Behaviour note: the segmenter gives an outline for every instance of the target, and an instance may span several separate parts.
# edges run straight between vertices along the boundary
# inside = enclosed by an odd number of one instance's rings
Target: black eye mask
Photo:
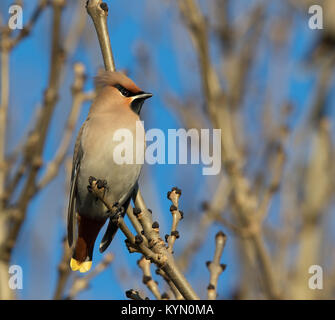
[[[144,93],[143,91],[137,92],[135,93],[130,91],[122,86],[123,85],[118,84],[114,86],[116,87],[114,88],[117,88],[121,94],[125,97],[130,97],[135,96],[139,94]]]
[[[131,108],[135,113],[139,115],[143,104],[146,99],[151,97],[153,95],[152,94],[141,91],[134,93],[125,88],[119,84],[115,85],[115,86],[124,97],[134,97],[134,99],[131,103]]]

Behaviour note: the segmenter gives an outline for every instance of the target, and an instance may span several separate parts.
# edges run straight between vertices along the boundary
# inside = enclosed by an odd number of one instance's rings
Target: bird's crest
[[[100,71],[96,77],[95,78],[95,84],[98,89],[101,89],[102,87],[109,86],[121,85],[123,87],[134,93],[141,91],[141,89],[129,78],[124,74],[120,72],[106,71]]]

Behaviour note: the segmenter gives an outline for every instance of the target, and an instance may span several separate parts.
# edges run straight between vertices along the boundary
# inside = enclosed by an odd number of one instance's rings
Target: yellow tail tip
[[[83,273],[87,272],[91,269],[92,263],[92,261],[90,261],[80,262],[72,258],[71,257],[70,266],[73,271],[75,271],[79,270],[79,272]]]

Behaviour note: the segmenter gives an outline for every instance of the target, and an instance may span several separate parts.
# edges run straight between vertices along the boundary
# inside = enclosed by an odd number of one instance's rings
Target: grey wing
[[[108,247],[112,241],[118,229],[118,226],[117,226],[113,223],[111,217],[109,220],[108,226],[102,240],[101,241],[99,248],[100,253],[103,253]]]
[[[82,158],[83,154],[80,141],[84,125],[83,125],[80,130],[75,144],[73,162],[71,177],[71,182],[69,200],[68,210],[67,223],[67,235],[69,247],[72,246],[75,235],[76,227],[75,229],[76,223],[75,215],[76,213],[76,201],[77,183],[78,175],[80,168],[80,162]]]
[[[76,191],[76,185],[78,174],[78,163],[77,166],[73,168],[73,178],[71,181],[70,193],[69,200],[68,210],[67,225],[67,229],[68,241],[69,247],[71,247],[75,236],[75,223],[76,197],[75,193]]]

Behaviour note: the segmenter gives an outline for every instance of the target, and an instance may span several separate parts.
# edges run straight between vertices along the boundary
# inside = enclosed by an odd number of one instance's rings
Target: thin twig
[[[137,246],[146,257],[150,254],[153,262],[159,267],[161,267],[182,294],[187,299],[199,299],[195,292],[177,266],[172,255],[166,248],[164,242],[159,235],[159,227],[155,228],[152,221],[151,214],[148,210],[142,197],[139,189],[137,186],[134,196],[135,207],[140,209],[140,213],[137,216],[142,226],[144,234],[148,241],[148,247],[144,246],[143,239],[139,234],[137,237],[137,243],[135,242],[135,238],[125,224],[121,216],[119,214],[116,222],[120,228],[122,232],[126,235],[128,240],[133,248]],[[94,23],[99,40],[106,70],[114,71],[115,67],[107,27],[107,21],[108,7],[106,3],[103,3],[99,0],[88,0],[86,8]],[[113,205],[106,203],[100,194],[100,198],[111,212]]]
[[[143,236],[143,240],[146,246],[149,243],[143,234],[143,230],[141,225],[138,220],[134,214],[133,208],[130,204],[127,209],[127,215],[132,224],[135,229],[137,233]]]
[[[209,270],[210,274],[210,279],[208,289],[207,287],[208,300],[215,300],[217,296],[217,287],[218,279],[221,273],[225,270],[226,266],[226,265],[220,263],[221,258],[222,254],[226,241],[226,236],[223,232],[219,232],[216,234],[215,241],[216,241],[215,252],[214,257],[212,262],[208,261],[206,264]]]
[[[141,212],[138,216],[138,218],[143,228],[144,234],[148,240],[149,244],[149,248],[159,255],[163,256],[164,263],[161,267],[162,269],[178,289],[185,299],[192,300],[198,300],[199,298],[182,273],[179,268],[176,264],[172,255],[167,249],[164,244],[164,242],[161,238],[159,234],[159,226],[157,222],[153,223],[151,213],[147,208],[141,194],[139,189],[137,187],[137,191],[134,196],[135,200],[134,201],[136,208],[139,208]]]
[[[36,7],[30,19],[26,25],[22,28],[17,36],[10,41],[10,49],[12,49],[16,46],[25,38],[29,36],[34,25],[35,25],[45,8],[49,5],[50,1],[48,0],[40,0],[38,5]]]
[[[170,191],[169,191],[167,196],[168,198],[172,203],[170,210],[173,219],[171,229],[170,235],[167,235],[166,238],[168,245],[168,249],[170,253],[173,253],[173,248],[175,241],[175,240],[179,238],[179,232],[177,231],[177,227],[179,223],[179,222],[183,217],[183,213],[179,209],[179,199],[181,195],[181,190],[175,187]]]
[[[10,222],[10,226],[7,231],[6,240],[0,244],[0,260],[5,261],[10,261],[12,251],[14,247],[22,225],[26,215],[26,211],[30,200],[34,196],[36,188],[36,184],[35,180],[42,165],[42,155],[49,126],[54,109],[58,98],[57,96],[59,88],[59,80],[64,60],[63,53],[61,49],[61,34],[60,36],[62,11],[65,4],[65,0],[53,0],[53,17],[52,40],[51,65],[48,88],[45,92],[42,111],[41,115],[31,136],[34,142],[31,147],[31,152],[29,152],[29,170],[23,187],[17,201],[16,206],[19,213]]]
[[[160,294],[159,288],[157,283],[152,277],[150,266],[151,266],[151,261],[147,260],[143,255],[141,259],[137,261],[138,266],[139,266],[143,273],[143,277],[142,280],[143,282],[156,298],[160,300],[162,297],[161,292]]]
[[[231,191],[231,187],[228,182],[226,177],[222,176],[216,189],[212,197],[203,207],[204,211],[201,215],[200,221],[197,225],[197,232],[195,232],[193,236],[183,250],[177,257],[177,262],[183,272],[187,270],[192,261],[192,259],[196,253],[200,248],[206,239],[207,231],[212,224],[218,220],[226,222],[222,214],[224,210],[228,203],[228,199]]]
[[[135,252],[139,252],[143,254],[147,259],[151,260],[160,266],[164,263],[163,257],[159,254],[154,253],[150,248],[146,246],[141,235],[134,236],[130,229],[127,226],[122,216],[118,213],[118,209],[115,205],[108,202],[104,197],[104,188],[99,189],[97,184],[97,180],[91,179],[89,182],[89,190],[98,198],[102,201],[110,212],[113,218],[113,222],[117,225],[127,238],[127,246],[130,253]]]
[[[144,235],[148,240],[148,246],[145,245],[141,235],[134,236],[125,223],[123,217],[118,212],[118,207],[108,202],[104,197],[104,188],[98,189],[97,182],[94,178],[89,180],[89,189],[96,197],[102,201],[110,212],[115,224],[117,225],[127,238],[127,245],[130,252],[140,252],[148,259],[153,262],[167,274],[167,275],[186,299],[195,300],[199,299],[194,291],[178,268],[171,254],[165,246],[164,242],[159,235],[159,226],[157,222],[152,223],[151,212],[146,207],[143,199],[138,188],[136,188],[137,191],[135,196],[136,215],[142,226]]]
[[[147,298],[143,299],[140,295],[139,292],[133,289],[129,289],[131,290],[126,291],[126,297],[132,300],[149,300],[149,298],[145,297]]]
[[[53,299],[58,300],[63,298],[66,285],[69,278],[71,274],[71,271],[69,267],[70,261],[72,255],[72,251],[68,244],[67,238],[68,237],[64,236],[63,241],[63,254],[58,266],[58,276],[56,288],[54,294]],[[66,185],[65,192],[68,193],[70,189],[70,180],[71,175],[70,175],[72,168],[72,158],[68,157],[65,163],[66,173]],[[64,206],[64,212],[63,214],[65,219],[67,212],[66,208],[68,207]]]
[[[7,227],[7,218],[5,215],[5,208],[6,190],[5,185],[7,174],[7,165],[5,159],[6,130],[7,126],[8,103],[9,99],[9,62],[8,39],[8,35],[4,29],[1,36],[1,45],[2,49],[1,54],[1,91],[0,114],[0,245],[6,242]],[[8,273],[8,260],[4,260],[0,259],[0,299],[13,299],[14,292],[9,288],[8,283],[9,276]]]
[[[72,250],[69,248],[68,243],[66,238],[64,236],[63,245],[63,255],[61,260],[58,266],[58,279],[56,289],[53,298],[55,300],[59,300],[63,298],[63,296],[66,284],[71,273],[71,271],[69,267],[70,260],[72,255]]]
[[[184,298],[182,295],[171,280],[162,269],[157,268],[156,270],[156,274],[160,275],[163,278],[170,288],[176,300],[184,300]],[[163,295],[162,296],[163,298]]]
[[[236,143],[236,135],[234,131],[234,119],[228,104],[226,95],[221,85],[218,75],[215,71],[209,54],[207,28],[206,21],[198,6],[194,0],[182,0],[178,2],[181,13],[186,23],[196,50],[201,70],[201,76],[204,94],[207,106],[208,114],[214,128],[221,128],[221,151],[222,161],[231,183],[233,196],[232,198],[233,206],[233,211],[235,212],[239,222],[243,227],[247,227],[251,224],[255,231],[251,234],[249,239],[255,249],[265,283],[265,288],[267,295],[271,298],[278,298],[279,294],[279,288],[270,257],[266,249],[262,239],[260,222],[254,219],[257,215],[257,204],[258,200],[256,196],[252,191],[249,180],[244,176],[243,167],[244,162],[243,155],[240,151]],[[257,228],[253,227],[258,223]]]
[[[115,71],[115,65],[108,31],[107,26],[108,7],[106,3],[105,3],[100,0],[88,0],[86,6],[88,14],[90,15],[95,26],[95,27],[100,45],[101,51],[103,56],[103,60],[105,65],[105,69],[108,71]]]
[[[68,150],[76,123],[79,116],[81,107],[86,98],[86,96],[83,92],[84,85],[86,77],[85,73],[85,69],[84,65],[80,63],[76,63],[74,66],[74,82],[72,86],[72,103],[71,110],[69,114],[61,142],[59,146],[55,156],[53,160],[49,163],[43,176],[38,183],[36,188],[36,192],[44,188],[49,182],[55,178],[58,173],[59,169],[63,162],[65,158],[66,153]]]
[[[2,33],[0,47],[2,48],[1,53],[1,90],[0,113],[0,213],[4,205],[5,191],[5,183],[7,172],[7,165],[5,159],[5,148],[7,124],[8,109],[9,97],[9,52],[8,43],[9,39],[8,34],[5,29]]]

